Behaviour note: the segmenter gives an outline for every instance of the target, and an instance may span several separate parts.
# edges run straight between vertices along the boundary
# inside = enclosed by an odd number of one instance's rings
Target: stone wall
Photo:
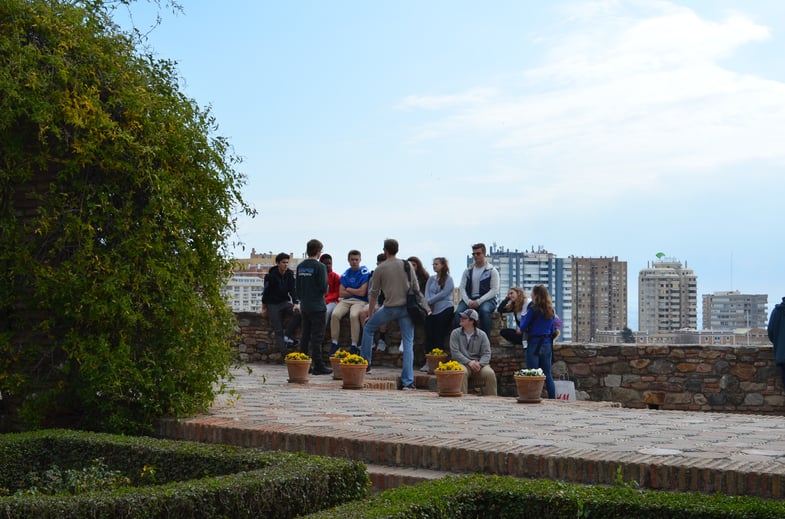
[[[558,343],[555,348],[554,377],[574,380],[578,399],[620,402],[624,407],[771,414],[785,414],[785,398],[778,368],[774,365],[773,350],[769,345],[743,347],[683,345],[614,345]],[[236,346],[240,360],[254,362],[276,362],[280,359],[268,321],[256,313],[238,313],[238,338]],[[525,366],[524,350],[506,344],[498,332],[502,322],[497,317],[492,321],[492,368],[496,371],[500,396],[515,396],[514,371]],[[400,337],[396,322],[392,322],[387,333],[388,350],[383,352],[373,351],[373,364],[401,367],[401,356],[398,352]],[[415,332],[415,371],[424,363],[423,330],[419,326]],[[349,349],[348,317],[342,321],[340,346]],[[326,356],[331,342],[327,331],[323,347]]]

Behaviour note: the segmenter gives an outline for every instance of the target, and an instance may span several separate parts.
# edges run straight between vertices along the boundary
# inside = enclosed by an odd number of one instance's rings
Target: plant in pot
[[[300,352],[291,352],[286,355],[285,360],[289,376],[288,383],[308,383],[308,373],[312,361],[311,357],[304,353]]]
[[[362,389],[364,384],[364,379],[368,363],[366,359],[359,355],[354,354],[350,354],[340,359],[340,367],[343,384],[342,385],[343,389]]]
[[[517,402],[521,403],[540,403],[542,400],[541,396],[546,377],[542,369],[537,368],[531,369],[520,369],[514,373],[514,378],[518,394]]]
[[[341,364],[341,360],[351,354],[345,349],[338,349],[330,359],[331,366],[333,370],[333,379],[338,380],[342,379],[341,369],[340,371]]]
[[[448,356],[444,350],[437,348],[433,348],[430,353],[426,354],[426,361],[428,369],[428,374],[434,374],[436,367],[438,367],[439,363],[443,362],[447,360]]]
[[[458,397],[462,396],[461,386],[463,381],[464,373],[464,367],[458,362],[453,360],[448,362],[440,362],[435,369],[434,372],[437,378],[437,383],[439,396],[446,397]]]

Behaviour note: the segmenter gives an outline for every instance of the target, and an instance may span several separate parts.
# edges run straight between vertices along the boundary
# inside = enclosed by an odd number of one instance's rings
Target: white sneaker
[[[399,353],[403,353],[404,352],[404,348],[402,343],[401,343],[398,348]]]
[[[379,339],[376,344],[376,349],[381,352],[383,352],[386,350],[387,346],[385,342],[381,339]]]
[[[421,367],[419,371],[428,373],[429,369],[428,364],[426,363]]]

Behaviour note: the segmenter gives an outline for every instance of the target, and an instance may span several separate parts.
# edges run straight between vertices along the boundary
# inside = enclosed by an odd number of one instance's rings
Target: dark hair
[[[481,249],[484,255],[485,253],[486,255],[486,247],[484,243],[477,243],[471,246],[472,250]]]
[[[554,318],[555,312],[550,295],[545,285],[540,284],[535,286],[532,291],[532,306],[541,312],[546,319]]]
[[[317,255],[322,251],[323,247],[322,242],[316,239],[312,239],[307,242],[306,249],[306,255],[309,257],[313,257]]]
[[[446,281],[449,276],[449,272],[450,272],[448,260],[444,257],[437,257],[432,261],[436,262],[440,262],[443,266],[442,270],[437,274],[437,280],[440,288],[444,288]]]
[[[423,294],[425,290],[425,285],[429,277],[429,275],[419,258],[415,256],[410,256],[412,257],[407,258],[407,261],[414,264],[415,275],[417,278],[420,290]]]
[[[290,255],[286,253],[282,252],[276,256],[275,261],[276,264],[280,263],[282,260],[286,260],[290,259]]]
[[[387,252],[392,255],[396,255],[399,250],[399,245],[397,240],[388,238],[384,240],[383,250]]]
[[[322,254],[319,259],[320,262],[325,263],[330,260],[331,264],[333,260],[331,255],[326,253],[324,254]]]
[[[380,263],[385,261],[386,259],[386,254],[384,253],[379,253],[381,254],[377,254],[377,258],[376,259],[377,263]]]
[[[349,251],[347,255],[347,261],[351,256],[356,255],[361,257],[361,254],[359,250],[357,250],[353,249]]]

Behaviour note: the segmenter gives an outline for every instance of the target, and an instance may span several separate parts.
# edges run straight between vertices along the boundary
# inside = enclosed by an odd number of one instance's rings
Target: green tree
[[[180,92],[174,62],[155,59],[111,21],[109,10],[101,1],[3,0],[0,4],[0,322],[0,389],[4,408],[17,428],[59,425],[122,432],[147,432],[157,417],[192,413],[208,407],[231,362],[230,339],[234,318],[219,292],[230,266],[228,242],[235,233],[235,214],[254,214],[240,196],[246,178],[235,170],[239,162],[226,139],[216,135],[217,125],[211,114]]]
[[[636,341],[634,335],[632,331],[629,327],[625,326],[622,331],[622,339],[624,343],[635,343]]]

